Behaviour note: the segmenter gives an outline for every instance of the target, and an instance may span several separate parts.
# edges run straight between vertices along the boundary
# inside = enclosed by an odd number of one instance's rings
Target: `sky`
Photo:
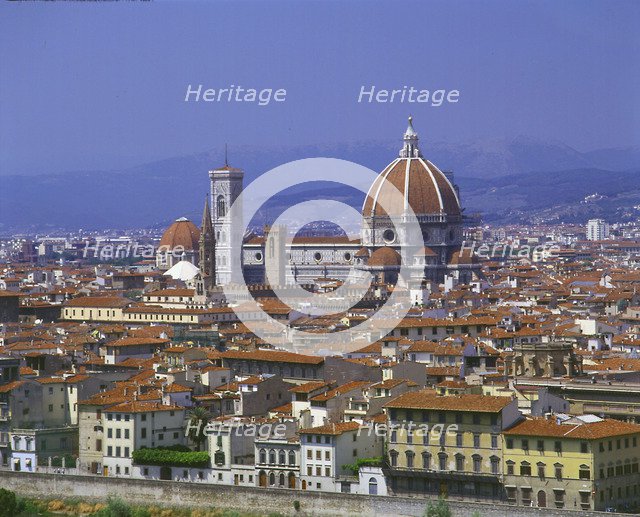
[[[223,143],[264,147],[395,139],[408,114],[412,114],[422,139],[457,143],[522,135],[563,142],[581,151],[640,145],[640,1],[570,1],[301,1],[264,0],[232,2],[3,2],[0,6],[0,175],[43,174],[75,170],[109,170],[212,149]],[[437,106],[402,103],[357,103],[361,86],[392,90],[412,86],[417,89],[459,91],[459,102]],[[286,89],[286,100],[262,106],[246,102],[184,102],[187,86],[200,84],[205,88]]]

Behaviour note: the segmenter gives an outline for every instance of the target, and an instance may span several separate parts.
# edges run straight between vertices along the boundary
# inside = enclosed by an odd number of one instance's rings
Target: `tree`
[[[14,517],[17,513],[17,501],[15,493],[9,490],[3,489],[5,488],[0,488],[0,517]]]
[[[431,500],[427,505],[425,510],[424,517],[451,517],[452,515],[451,511],[447,502],[443,498],[439,498],[435,505]]]
[[[205,431],[205,428],[211,417],[210,413],[204,407],[194,407],[189,413],[189,418],[188,437],[195,443],[197,451],[200,451],[201,444],[205,442],[207,438]]]

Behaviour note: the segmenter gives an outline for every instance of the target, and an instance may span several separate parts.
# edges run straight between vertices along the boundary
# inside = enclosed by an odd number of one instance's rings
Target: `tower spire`
[[[224,164],[226,168],[228,165],[228,150],[227,143],[225,143],[225,155]]]
[[[216,281],[216,272],[215,249],[216,244],[212,221],[208,193],[205,198],[205,204],[203,212],[200,238],[199,243],[199,267],[202,279],[202,286],[200,294],[209,294]]]
[[[408,120],[408,126],[403,136],[403,147],[398,155],[402,158],[416,158],[422,156],[418,146],[418,142],[419,138],[417,133],[413,127],[413,117],[409,115]]]

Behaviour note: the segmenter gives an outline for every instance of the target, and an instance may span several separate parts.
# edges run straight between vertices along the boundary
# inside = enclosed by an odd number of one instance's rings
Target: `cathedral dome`
[[[375,267],[394,266],[401,266],[401,257],[399,253],[392,248],[386,246],[377,249],[372,253],[367,265]]]
[[[177,248],[181,248],[185,251],[195,251],[199,249],[200,230],[190,221],[183,217],[176,220],[164,233],[158,246],[168,250],[173,250]]]
[[[412,125],[412,120],[410,116],[408,128],[404,135],[404,145],[399,156],[382,171],[370,188],[365,199],[362,212],[364,217],[387,216],[401,216],[406,206],[410,206],[417,216],[430,214],[445,214],[451,216],[461,216],[461,210],[458,194],[446,175],[431,162],[423,158],[418,146],[418,136]],[[401,193],[403,197],[393,196],[393,186]],[[382,207],[383,203],[388,208],[389,214]]]

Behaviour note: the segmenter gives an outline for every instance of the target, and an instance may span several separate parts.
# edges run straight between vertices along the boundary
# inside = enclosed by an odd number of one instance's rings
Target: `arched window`
[[[279,464],[281,465],[285,465],[286,461],[286,455],[284,451],[282,450],[280,451],[279,452]]]
[[[217,216],[220,217],[224,217],[226,214],[226,203],[224,198],[221,194],[217,199]]]
[[[295,452],[293,451],[289,451],[289,465],[295,465],[296,462],[295,457]]]
[[[269,476],[269,483],[271,486],[275,485],[275,475],[272,471]]]
[[[276,462],[276,457],[275,452],[272,448],[269,452],[269,463],[271,464],[275,464]]]
[[[413,468],[414,464],[414,459],[415,453],[412,451],[406,451],[405,456],[406,454],[406,464],[407,468]]]
[[[259,462],[262,464],[266,463],[266,450],[264,449],[260,449],[259,454]]]
[[[377,482],[376,478],[372,477],[369,480],[369,494],[372,495],[377,495]]]
[[[423,452],[422,455],[423,469],[427,469],[427,470],[431,469],[431,454],[427,452]]]
[[[283,473],[281,473],[279,477],[279,485],[280,487],[284,487],[285,485],[285,474]]]
[[[396,467],[397,465],[398,452],[394,450],[390,451],[389,450],[390,462],[392,467]]]

